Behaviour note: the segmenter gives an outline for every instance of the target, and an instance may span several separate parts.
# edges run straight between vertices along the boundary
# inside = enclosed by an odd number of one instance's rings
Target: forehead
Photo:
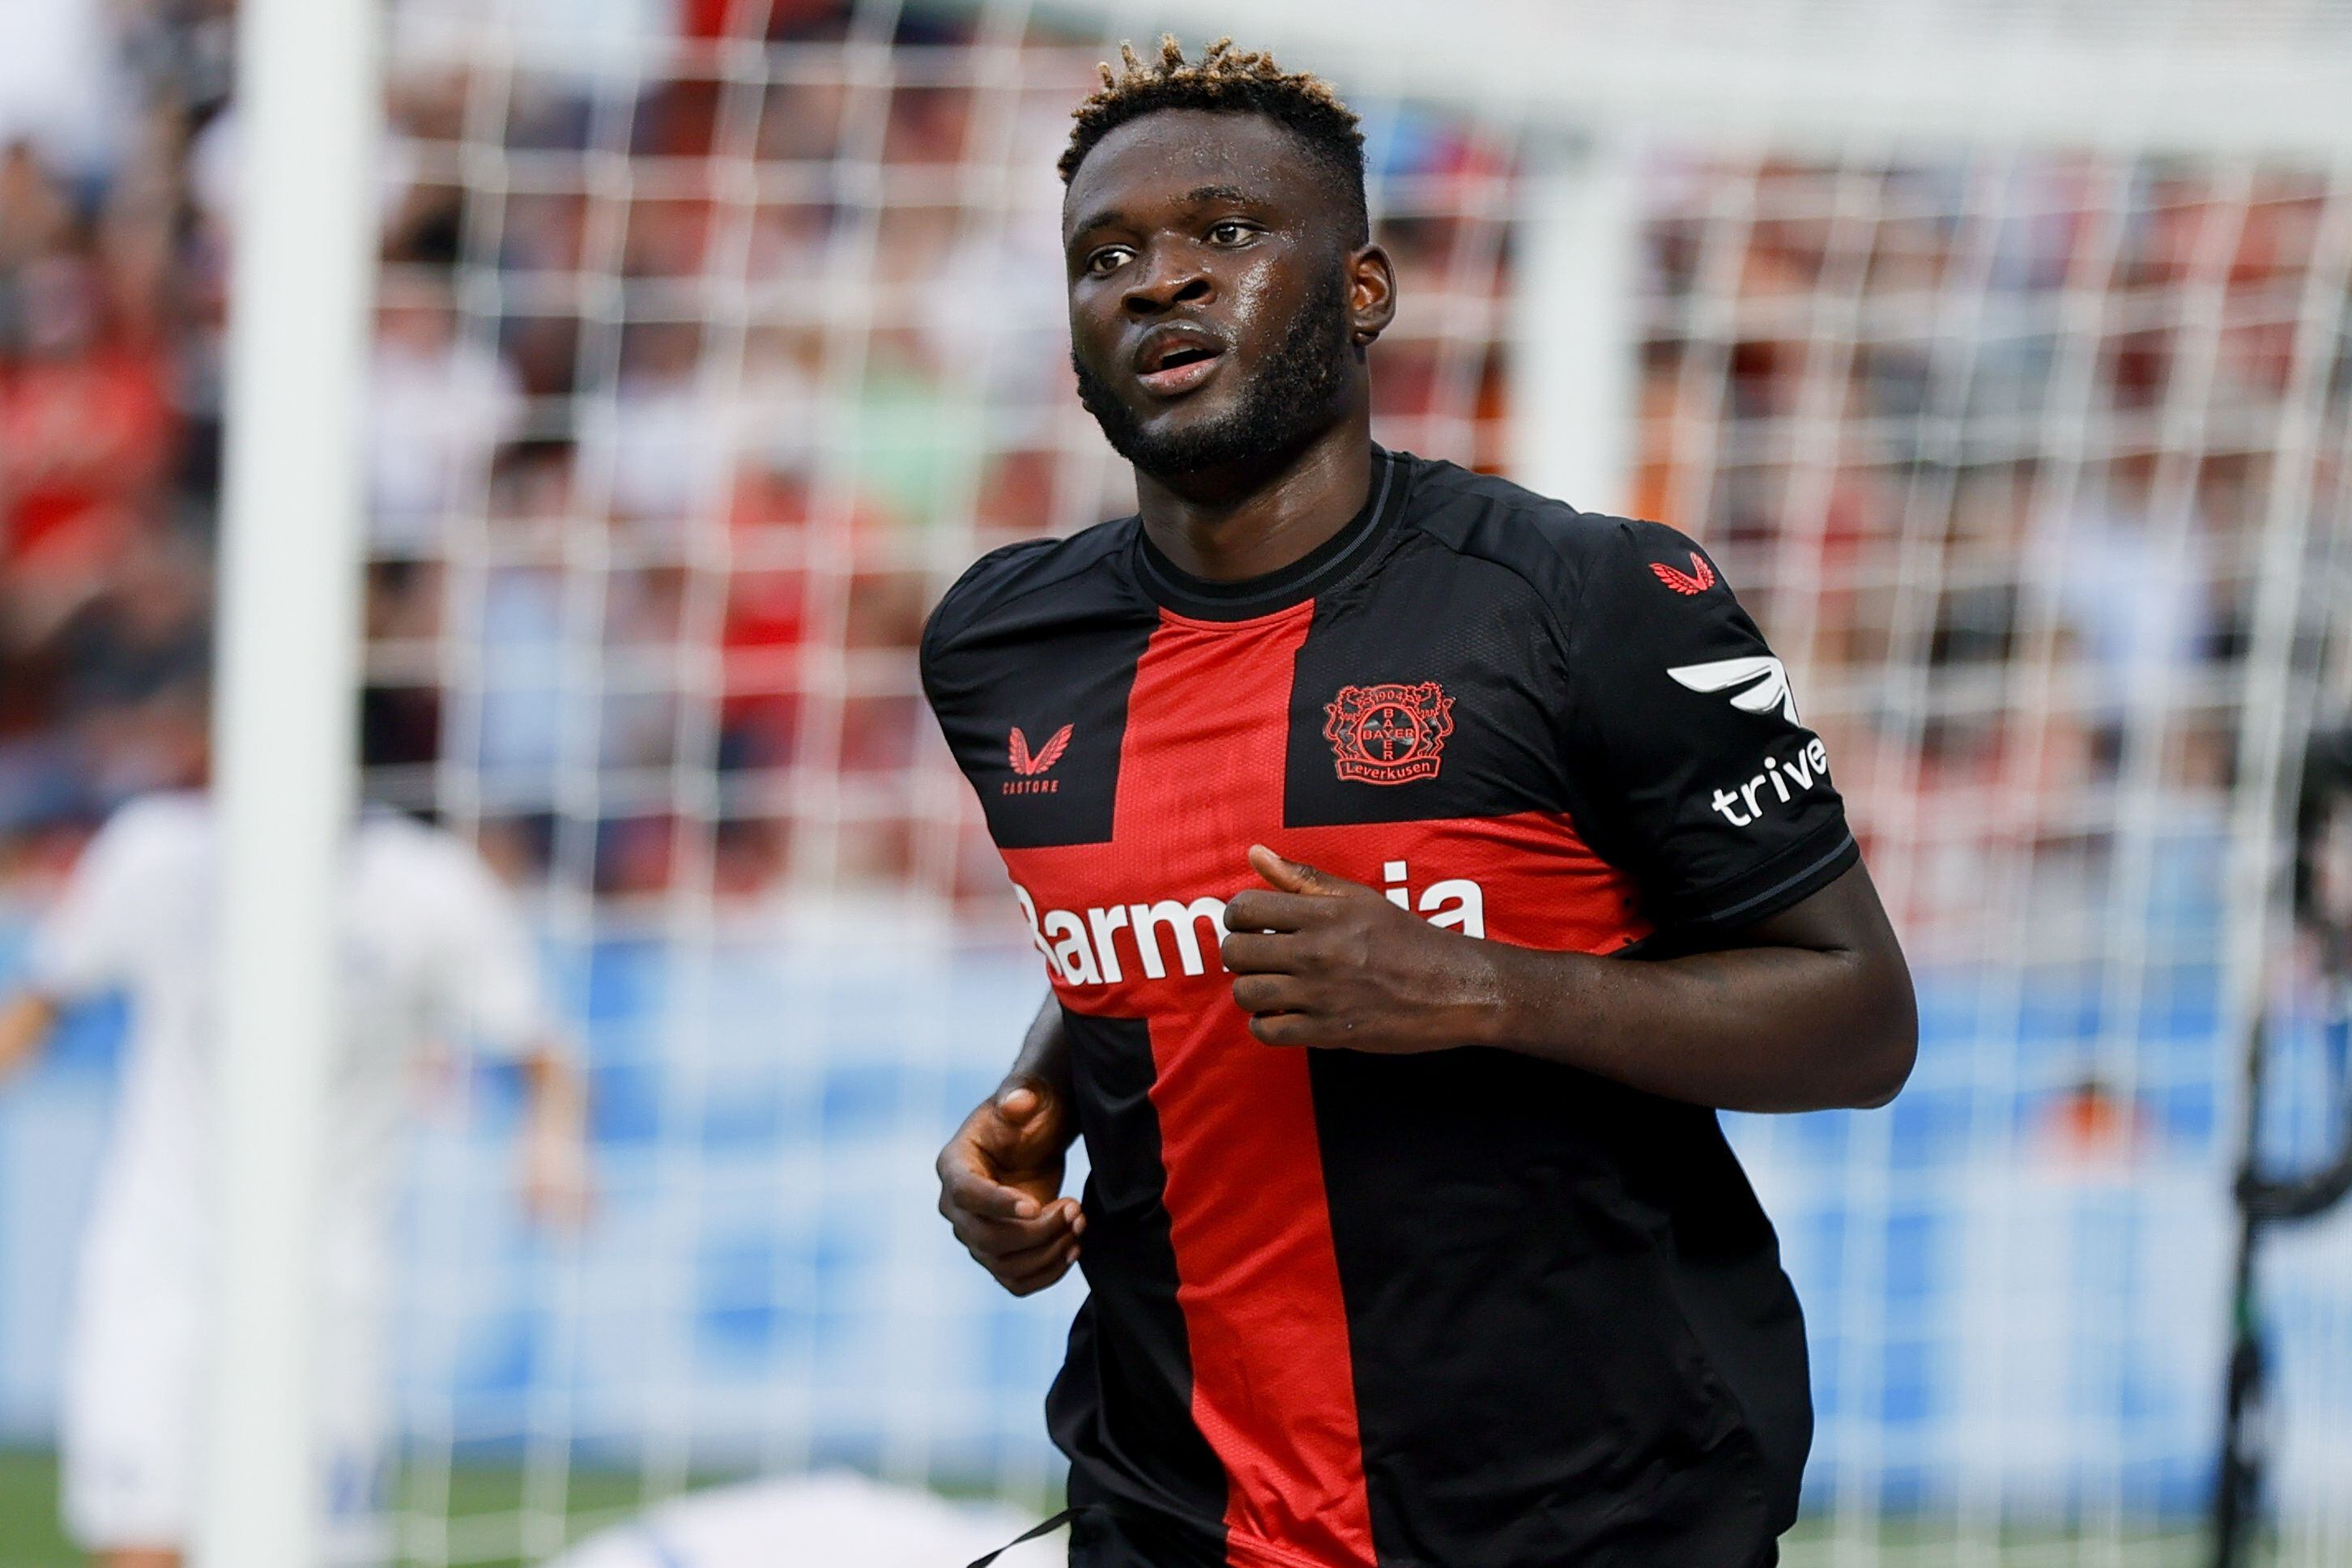
[[[1063,216],[1066,227],[1082,216],[1109,209],[1139,216],[1157,206],[1181,202],[1190,191],[1207,185],[1229,186],[1270,204],[1304,206],[1330,200],[1329,177],[1287,128],[1262,114],[1188,110],[1160,110],[1118,126],[1089,152],[1065,193]]]

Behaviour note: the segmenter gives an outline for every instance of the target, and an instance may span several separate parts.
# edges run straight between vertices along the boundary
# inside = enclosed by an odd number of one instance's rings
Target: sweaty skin
[[[1394,269],[1379,246],[1348,242],[1359,221],[1335,184],[1275,121],[1249,115],[1170,109],[1119,125],[1090,152],[1065,193],[1064,234],[1073,354],[1087,405],[1135,467],[1141,527],[1174,565],[1210,581],[1244,580],[1289,566],[1336,533],[1365,505],[1372,470],[1368,348],[1395,315]],[[1433,927],[1368,889],[1251,846],[1234,846],[1265,884],[1229,901],[1223,954],[1254,1034],[1269,1046],[1413,1053],[1481,1044],[1567,1064],[1657,1095],[1722,1109],[1783,1110],[1885,1104],[1903,1084],[1916,1055],[1916,1015],[1909,973],[1866,871],[1860,864],[1789,910],[1724,936],[1716,950],[1650,963],[1518,948]],[[973,1110],[938,1157],[941,1211],[974,1258],[1015,1295],[1045,1289],[1075,1262],[1085,1222],[1076,1199],[1060,1196],[1065,1152],[1076,1133],[1058,1005],[1049,994],[1002,1088]],[[1283,360],[1335,281],[1344,301],[1331,363],[1307,376]],[[1158,354],[1175,342],[1213,359],[1207,369],[1155,370]],[[1307,397],[1251,395],[1275,384]]]
[[[1259,117],[1186,110],[1157,112],[1110,132],[1082,163],[1066,194],[1064,235],[1073,357],[1099,381],[1145,437],[1166,441],[1217,425],[1243,407],[1251,384],[1273,376],[1294,319],[1335,275],[1344,289],[1346,324],[1327,402],[1293,439],[1209,468],[1179,473],[1136,472],[1140,516],[1151,541],[1180,568],[1208,580],[1237,580],[1280,569],[1331,537],[1362,508],[1370,489],[1371,464],[1370,383],[1365,351],[1394,317],[1394,270],[1381,247],[1339,242],[1354,223],[1326,174],[1302,156],[1287,130]],[[1223,346],[1208,379],[1173,395],[1157,392],[1136,373],[1137,355],[1176,328],[1191,329]]]

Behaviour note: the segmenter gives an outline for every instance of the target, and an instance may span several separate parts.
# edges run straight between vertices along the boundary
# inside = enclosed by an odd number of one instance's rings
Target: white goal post
[[[2198,154],[2293,154],[2330,160],[2343,152],[2347,115],[2341,83],[2352,49],[2352,8],[2339,0],[2263,0],[2221,6],[2192,0],[2047,0],[2028,5],[1985,0],[1678,0],[1635,5],[1600,0],[1475,0],[1437,6],[1422,0],[1297,0],[1246,18],[1216,0],[1169,0],[1147,6],[1118,0],[1048,0],[1035,8],[1126,36],[1165,26],[1189,38],[1237,29],[1338,75],[1391,76],[1407,60],[1415,92],[1469,110],[1569,130],[1607,127],[1622,134],[1663,134],[1779,153],[1845,153],[1868,142],[1919,146],[1983,142]]]
[[[317,1184],[334,1004],[338,859],[352,807],[363,493],[360,453],[377,216],[380,16],[373,0],[244,0],[237,21],[238,190],[230,318],[214,783],[221,835],[216,969],[218,1251],[208,1410],[201,1447],[207,1468],[193,1560],[203,1568],[314,1568],[320,1546],[310,1352],[318,1307]]]

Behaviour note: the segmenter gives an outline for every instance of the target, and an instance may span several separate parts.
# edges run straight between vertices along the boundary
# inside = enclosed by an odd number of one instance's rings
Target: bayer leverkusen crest
[[[1435,681],[1343,687],[1327,708],[1326,737],[1334,746],[1339,778],[1391,785],[1436,776],[1444,740],[1452,731],[1451,700]]]

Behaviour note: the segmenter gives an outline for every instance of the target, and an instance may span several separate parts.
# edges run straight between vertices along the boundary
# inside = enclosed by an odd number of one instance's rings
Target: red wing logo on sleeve
[[[1394,784],[1435,777],[1439,770],[1444,739],[1452,732],[1451,700],[1435,681],[1342,687],[1327,708],[1325,737],[1333,743],[1339,778],[1380,784]]]
[[[1068,745],[1075,726],[1066,723],[1048,739],[1042,748],[1033,754],[1022,729],[1016,725],[1010,731],[1009,761],[1015,773],[1024,777],[1040,775],[1051,769]]]
[[[999,782],[1001,795],[1045,795],[1057,793],[1060,780],[1042,777],[1059,760],[1070,742],[1074,725],[1066,723],[1033,753],[1023,730],[1016,725],[1010,730],[1008,759],[1015,777]]]
[[[1661,563],[1650,563],[1650,571],[1664,584],[1677,594],[1687,596],[1695,596],[1713,586],[1717,581],[1715,572],[1705,558],[1695,551],[1689,553],[1693,571],[1687,574],[1675,567]]]

